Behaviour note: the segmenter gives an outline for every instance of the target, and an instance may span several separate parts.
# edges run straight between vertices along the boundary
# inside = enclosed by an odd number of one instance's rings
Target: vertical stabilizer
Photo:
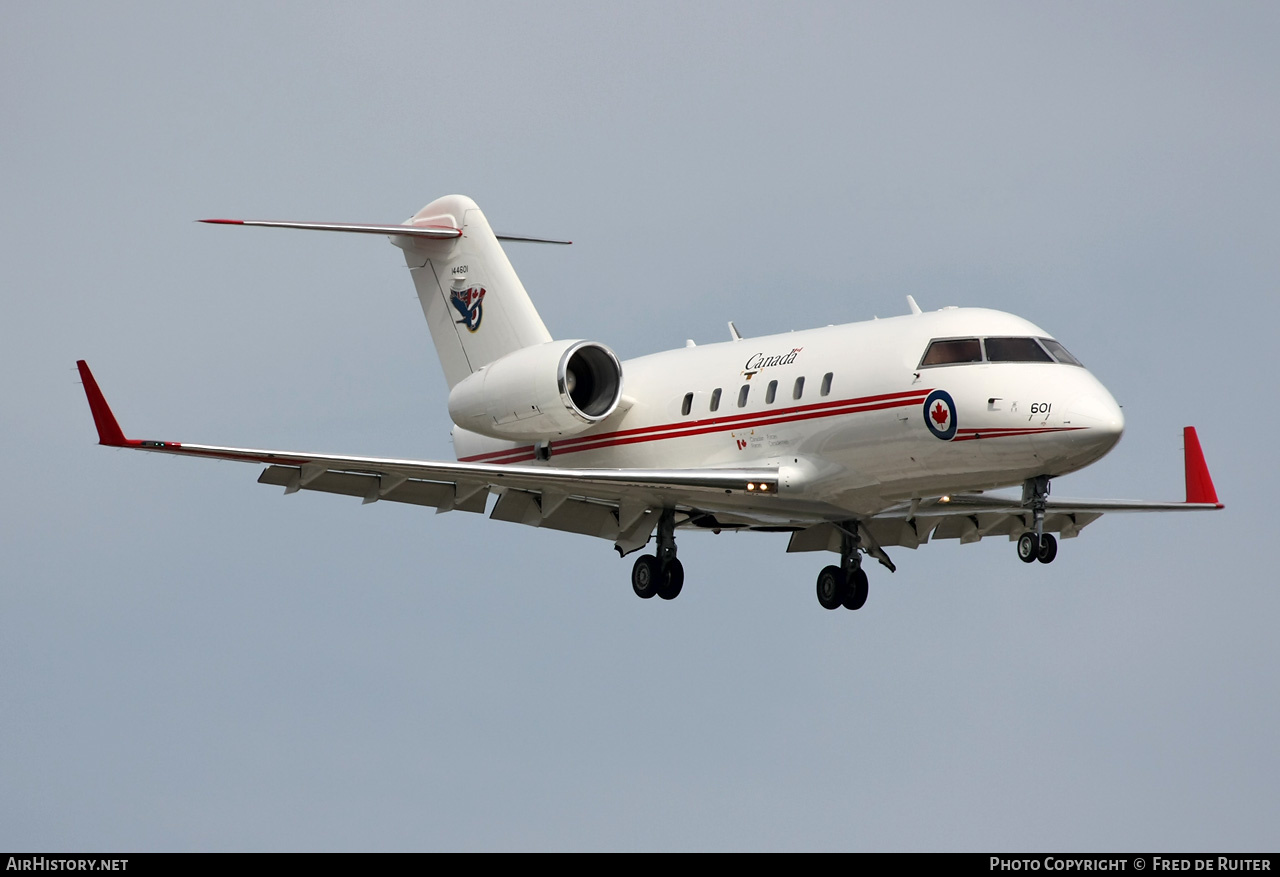
[[[395,234],[391,241],[403,249],[449,388],[482,367],[511,352],[552,340],[482,211],[468,196],[450,195],[435,200],[417,213],[407,224],[418,227],[449,227],[462,230],[459,238],[437,239]]]

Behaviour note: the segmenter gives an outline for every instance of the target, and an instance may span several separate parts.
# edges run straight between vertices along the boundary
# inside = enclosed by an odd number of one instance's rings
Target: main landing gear
[[[655,594],[666,600],[674,599],[681,592],[684,579],[684,572],[681,562],[674,558],[665,565],[654,555],[643,555],[636,560],[632,572],[632,583],[634,592],[643,599],[652,598]]]
[[[665,600],[672,600],[680,594],[684,581],[683,566],[677,558],[674,534],[675,523],[673,510],[664,510],[659,518],[657,529],[657,555],[642,555],[635,562],[632,572],[632,584],[634,592],[643,599],[651,599],[655,594]]]
[[[852,531],[845,529],[842,536],[841,557],[841,566],[826,566],[818,576],[816,590],[818,601],[826,609],[833,610],[841,606],[851,610],[861,609],[868,597],[869,587],[867,574],[861,567],[861,540],[855,525]]]
[[[1023,483],[1023,505],[1033,512],[1034,529],[1023,533],[1017,541],[1017,552],[1020,560],[1027,564],[1038,560],[1046,565],[1055,559],[1057,552],[1057,541],[1052,534],[1044,533],[1044,521],[1050,488],[1048,476],[1038,476]]]
[[[1032,563],[1038,560],[1042,563],[1051,563],[1057,555],[1057,539],[1051,534],[1044,534],[1037,539],[1035,532],[1028,531],[1022,534],[1017,541],[1017,551],[1019,559],[1026,563]]]

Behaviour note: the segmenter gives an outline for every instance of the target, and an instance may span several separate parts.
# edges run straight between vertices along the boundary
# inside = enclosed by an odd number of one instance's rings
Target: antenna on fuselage
[[[733,341],[739,341],[743,340],[743,336],[740,334],[733,321],[729,321],[727,324]]]
[[[917,315],[923,312],[914,299],[912,295],[908,294],[906,297],[911,313]]]

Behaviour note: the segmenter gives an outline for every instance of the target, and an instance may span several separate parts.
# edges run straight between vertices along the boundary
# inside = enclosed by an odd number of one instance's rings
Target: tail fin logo
[[[479,329],[482,319],[483,310],[482,303],[486,291],[483,287],[473,286],[463,290],[451,290],[450,301],[463,318],[455,321],[465,325],[470,332],[474,333]]]

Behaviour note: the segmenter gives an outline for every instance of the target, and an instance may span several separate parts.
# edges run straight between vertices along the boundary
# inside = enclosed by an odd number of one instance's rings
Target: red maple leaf
[[[942,426],[949,419],[949,413],[946,407],[940,401],[937,402],[931,415],[936,424]]]

